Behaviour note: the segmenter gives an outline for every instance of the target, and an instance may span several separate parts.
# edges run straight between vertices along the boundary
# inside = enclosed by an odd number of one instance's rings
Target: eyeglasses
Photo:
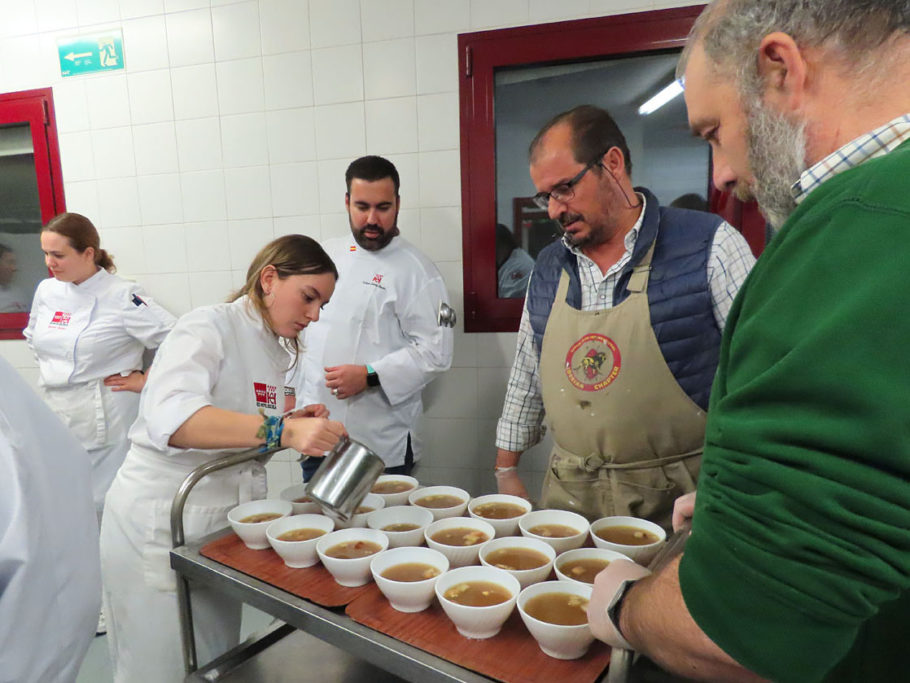
[[[587,172],[592,168],[600,165],[600,158],[586,165],[579,173],[569,180],[554,187],[548,192],[540,192],[533,196],[532,201],[541,209],[547,210],[549,206],[549,202],[551,198],[561,202],[566,202],[574,197],[574,188],[582,179]]]

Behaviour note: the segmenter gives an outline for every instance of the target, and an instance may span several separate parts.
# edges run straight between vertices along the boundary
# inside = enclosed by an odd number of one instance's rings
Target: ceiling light
[[[684,80],[681,78],[673,81],[639,107],[638,111],[639,115],[647,115],[652,113],[672,100],[683,92],[684,88]]]

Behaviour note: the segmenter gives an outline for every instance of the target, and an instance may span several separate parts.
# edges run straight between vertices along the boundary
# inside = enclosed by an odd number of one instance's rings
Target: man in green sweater
[[[628,562],[614,562],[597,577],[588,613],[595,635],[615,646],[634,647],[673,671],[696,679],[869,682],[910,680],[905,640],[910,631],[910,323],[907,304],[910,227],[910,0],[717,0],[698,19],[682,59],[690,128],[712,145],[715,185],[756,199],[771,222],[780,228],[735,299],[724,335],[708,416],[706,441],[690,536],[684,555],[654,575]]]

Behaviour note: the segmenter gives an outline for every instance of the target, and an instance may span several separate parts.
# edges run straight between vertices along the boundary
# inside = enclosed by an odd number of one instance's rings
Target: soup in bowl
[[[471,566],[452,569],[438,578],[435,587],[435,593],[444,611],[461,635],[473,639],[485,639],[496,635],[514,608],[520,588],[518,581],[507,572],[493,567]]]
[[[435,520],[463,515],[471,497],[465,490],[450,486],[431,486],[412,491],[407,499],[410,504],[429,509],[433,514]]]
[[[424,542],[424,530],[433,520],[433,516],[430,510],[416,506],[404,505],[398,505],[377,510],[368,514],[367,519],[367,527],[382,531],[389,537],[389,548],[394,548],[408,546],[421,546]]]
[[[626,516],[612,516],[599,519],[592,523],[590,530],[592,540],[597,547],[615,551],[621,553],[637,563],[647,565],[666,541],[666,532],[659,525],[644,519]]]
[[[586,518],[576,513],[564,510],[547,509],[530,512],[519,520],[519,528],[523,536],[539,539],[551,545],[557,553],[580,547],[584,544],[588,534],[590,524]]]
[[[491,494],[478,497],[471,500],[468,507],[469,516],[484,520],[493,526],[496,531],[497,537],[519,535],[519,519],[531,511],[531,504],[528,500],[515,496],[503,494]]]
[[[293,507],[290,501],[275,499],[263,499],[240,504],[228,512],[228,520],[232,528],[248,548],[257,550],[270,548],[266,533],[267,527],[275,520],[288,516],[292,513]]]
[[[332,532],[317,540],[316,548],[320,561],[332,575],[336,582],[343,586],[353,587],[363,585],[369,582],[371,578],[370,564],[375,555],[388,548],[388,537],[381,531],[363,528],[350,528]]]
[[[312,566],[319,562],[316,547],[318,539],[334,530],[334,521],[325,515],[309,514],[293,515],[276,520],[267,527],[266,531],[268,542],[288,567],[297,568],[303,568]]]
[[[537,582],[545,580],[549,575],[557,554],[550,545],[540,540],[532,538],[507,536],[502,538],[497,538],[484,545],[479,551],[479,559],[482,565],[495,567],[506,571],[518,580],[522,588]]]
[[[419,487],[418,479],[410,476],[404,475],[383,474],[378,477],[370,492],[383,497],[386,507],[404,505],[408,504],[408,496]]]
[[[424,531],[424,536],[429,547],[438,551],[447,557],[452,568],[459,567],[477,563],[480,550],[488,542],[494,538],[495,532],[492,526],[483,520],[461,517],[454,517],[437,520],[427,526]]]
[[[392,607],[401,612],[419,612],[429,607],[435,595],[435,584],[438,578],[449,570],[448,560],[440,553],[429,548],[419,547],[399,547],[376,555],[371,562],[371,571],[375,582]]]
[[[519,596],[517,603],[521,618],[543,652],[552,657],[566,660],[579,658],[585,655],[594,639],[589,627],[586,610],[593,587],[574,582],[556,581],[545,581],[525,588]]]
[[[558,555],[554,563],[555,572],[559,580],[576,582],[592,586],[595,576],[611,562],[618,559],[630,559],[623,554],[606,549],[594,547],[595,548],[580,548],[567,551]]]
[[[293,506],[293,514],[321,514],[322,511],[319,505],[309,497],[306,490],[307,484],[304,483],[291,486],[284,489],[280,492],[279,497],[283,500],[290,500]]]

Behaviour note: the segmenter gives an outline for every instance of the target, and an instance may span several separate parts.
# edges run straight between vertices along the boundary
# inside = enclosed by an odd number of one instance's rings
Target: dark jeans
[[[410,475],[414,465],[410,434],[409,433],[407,441],[406,454],[404,465],[385,468],[384,473],[389,474]],[[308,482],[316,471],[324,459],[320,457],[309,457],[300,462],[303,474],[303,482]]]

